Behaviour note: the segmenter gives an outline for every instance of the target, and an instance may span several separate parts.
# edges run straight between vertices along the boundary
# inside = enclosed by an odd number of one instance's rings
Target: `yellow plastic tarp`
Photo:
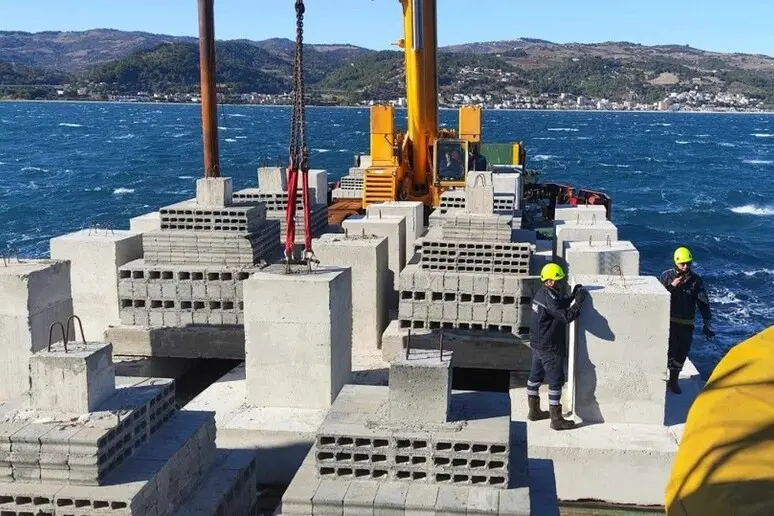
[[[666,491],[665,505],[668,516],[702,516],[759,515],[774,516],[774,325],[763,332],[733,347],[716,368],[690,410]]]

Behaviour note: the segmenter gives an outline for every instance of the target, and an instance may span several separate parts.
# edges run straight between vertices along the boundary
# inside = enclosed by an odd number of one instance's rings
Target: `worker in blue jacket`
[[[692,253],[685,247],[679,247],[673,254],[674,268],[663,271],[660,281],[671,294],[670,311],[670,323],[668,353],[667,357],[669,374],[667,386],[670,391],[676,394],[680,394],[681,390],[678,384],[679,375],[690,350],[693,337],[696,308],[700,311],[703,321],[703,333],[708,338],[712,338],[715,334],[710,327],[711,314],[708,298],[702,278],[691,269],[692,259]]]
[[[570,297],[562,296],[560,290],[565,274],[561,266],[554,263],[548,263],[541,269],[541,279],[543,286],[534,296],[532,302],[532,317],[530,329],[530,343],[532,350],[532,362],[530,375],[527,382],[527,389],[529,410],[528,419],[534,421],[551,417],[551,429],[558,430],[572,429],[576,422],[562,418],[561,396],[562,390],[565,383],[564,367],[564,359],[566,355],[566,325],[578,318],[583,302],[589,297],[587,292],[581,285],[576,285]],[[548,383],[549,412],[540,410],[539,387],[547,377]]]

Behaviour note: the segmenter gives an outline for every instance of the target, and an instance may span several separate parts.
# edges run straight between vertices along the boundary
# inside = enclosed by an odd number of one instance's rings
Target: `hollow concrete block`
[[[50,410],[53,406],[65,413],[85,414],[96,410],[98,406],[115,392],[115,370],[112,360],[112,348],[111,344],[71,342],[66,350],[61,340],[49,349],[41,350],[30,358],[31,405],[34,410]]]
[[[640,259],[639,252],[630,241],[614,241],[601,243],[597,242],[579,241],[581,242],[564,242],[564,259],[570,274],[598,275],[607,275],[640,276]]]
[[[575,414],[584,421],[663,425],[665,420],[666,402],[665,376],[669,331],[670,295],[655,276],[630,277],[585,275],[571,275],[570,285],[583,284],[591,296],[583,306],[579,317],[569,328],[571,346],[569,376]]]
[[[248,404],[259,407],[328,408],[351,376],[352,330],[352,277],[350,268],[321,267],[310,273],[298,273],[284,274],[284,266],[272,271],[255,273],[243,283],[245,323],[245,359]]]
[[[321,264],[344,267],[351,267],[352,283],[352,344],[353,354],[366,354],[380,348],[381,335],[387,324],[388,314],[385,296],[388,265],[388,239],[384,237],[363,237],[352,236],[348,237],[343,234],[326,234],[313,242],[313,249]]]
[[[29,359],[32,354],[48,346],[50,324],[59,321],[64,325],[73,312],[73,301],[71,295],[70,272],[70,262],[55,260],[24,260],[20,262],[14,260],[7,263],[7,266],[0,265],[0,291],[2,298],[0,305],[0,401],[7,401],[29,390]]]
[[[124,230],[84,230],[52,238],[50,242],[50,254],[53,259],[69,260],[74,313],[81,318],[87,340],[100,340],[108,326],[120,324],[118,288],[118,268],[129,262],[142,257],[142,234]]]

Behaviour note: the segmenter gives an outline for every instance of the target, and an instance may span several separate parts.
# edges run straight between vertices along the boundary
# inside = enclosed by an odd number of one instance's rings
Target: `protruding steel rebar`
[[[65,353],[67,352],[67,335],[64,327],[61,322],[57,321],[50,324],[49,331],[48,350],[50,353],[52,344],[53,332],[54,327],[58,325],[60,327],[62,334],[63,342]]]

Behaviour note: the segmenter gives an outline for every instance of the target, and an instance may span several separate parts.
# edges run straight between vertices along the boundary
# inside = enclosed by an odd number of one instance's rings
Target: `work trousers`
[[[668,354],[667,358],[668,364],[668,369],[679,373],[682,369],[685,361],[688,357],[692,342],[694,329],[694,325],[681,324],[672,322],[670,325],[669,337]]]
[[[549,405],[560,405],[562,388],[565,382],[563,358],[560,353],[551,351],[532,349],[532,356],[531,371],[527,383],[527,390],[528,396],[538,396],[538,390],[543,381],[547,379],[549,388],[548,392]]]

